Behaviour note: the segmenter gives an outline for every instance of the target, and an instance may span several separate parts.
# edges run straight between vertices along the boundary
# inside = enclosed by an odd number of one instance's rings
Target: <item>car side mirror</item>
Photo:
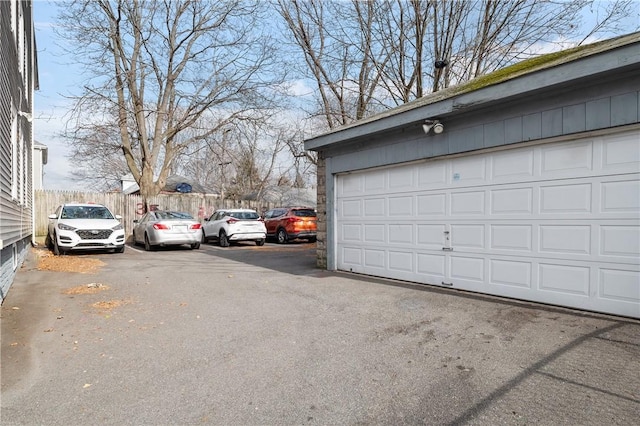
[[[54,213],[49,215],[48,214],[48,219],[57,219],[57,215]]]
[[[121,215],[117,215],[116,213],[115,218],[118,220],[122,220],[122,216]]]

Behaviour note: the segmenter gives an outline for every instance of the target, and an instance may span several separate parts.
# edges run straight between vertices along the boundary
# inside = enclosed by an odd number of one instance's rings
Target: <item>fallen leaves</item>
[[[105,263],[97,259],[76,255],[62,255],[56,256],[47,250],[37,250],[38,260],[37,269],[42,270],[60,272],[68,272],[85,273],[87,274],[94,273],[106,264]]]
[[[79,286],[67,289],[62,293],[67,295],[90,294],[95,294],[108,289],[111,288],[107,285],[99,283],[90,283],[88,284]]]

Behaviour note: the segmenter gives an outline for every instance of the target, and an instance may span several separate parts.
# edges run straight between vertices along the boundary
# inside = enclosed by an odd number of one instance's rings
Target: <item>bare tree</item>
[[[461,1],[439,0],[383,0],[368,2],[326,2],[322,0],[277,0],[278,9],[292,40],[305,60],[307,70],[299,70],[317,86],[316,102],[328,128],[350,123],[385,108],[409,102],[430,93],[493,71],[539,53],[535,46],[548,45],[569,39],[582,43],[591,35],[608,31],[620,31],[619,23],[627,15],[638,17],[637,6],[632,0],[618,0],[606,2],[587,0],[471,0]],[[599,8],[603,11],[594,23],[582,26],[583,12],[588,8]]]
[[[260,33],[265,26],[258,24],[265,10],[259,2],[181,0],[169,1],[137,0],[77,0],[65,4],[59,17],[63,36],[75,40],[76,55],[81,58],[90,77],[75,100],[74,119],[67,133],[78,160],[82,159],[81,154],[106,142],[101,136],[105,127],[113,126],[117,131],[117,138],[110,129],[109,152],[118,151],[136,181],[144,198],[158,193],[164,185],[174,163],[193,144],[207,138],[235,120],[262,120],[277,97],[274,89],[282,76],[274,64],[275,56],[270,35]],[[94,163],[81,163],[94,170]]]

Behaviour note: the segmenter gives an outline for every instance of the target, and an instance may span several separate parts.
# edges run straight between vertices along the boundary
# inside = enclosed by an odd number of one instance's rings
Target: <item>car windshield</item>
[[[302,217],[316,217],[316,212],[313,210],[306,209],[304,210],[294,210],[293,213],[295,216]]]
[[[228,212],[228,216],[238,219],[245,220],[255,220],[259,218],[259,215],[255,212]]]
[[[62,210],[61,215],[61,219],[115,219],[111,213],[106,207],[100,206],[65,206]]]
[[[158,219],[193,219],[193,216],[185,212],[171,211],[158,211],[157,210],[156,215]]]

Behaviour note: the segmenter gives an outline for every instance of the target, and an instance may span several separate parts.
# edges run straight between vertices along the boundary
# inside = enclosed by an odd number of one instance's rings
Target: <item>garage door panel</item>
[[[533,225],[527,224],[515,224],[511,225],[491,224],[490,227],[490,248],[493,250],[505,250],[525,252],[532,252],[533,230]]]
[[[600,268],[599,271],[599,281],[598,286],[600,295],[602,298],[627,302],[636,304],[640,306],[640,271]]]
[[[413,265],[413,261],[414,255],[412,251],[388,250],[388,268],[392,270],[404,272],[411,272],[414,270]]]
[[[446,267],[446,256],[442,254],[417,253],[417,273],[426,277],[427,281],[423,281],[425,282],[438,283],[445,279]],[[429,278],[433,281],[428,281]]]
[[[533,212],[533,187],[526,187],[524,188],[500,189],[490,191],[491,207],[491,213],[494,215],[506,214],[527,215],[531,215]]]
[[[474,183],[482,183],[487,181],[487,164],[488,158],[480,156],[471,156],[467,157],[462,157],[452,160],[451,166],[452,168],[452,183],[456,185],[468,185]]]
[[[570,254],[590,254],[591,248],[591,226],[585,225],[580,226],[570,225],[542,225],[539,232],[540,240],[539,252],[542,254],[551,254],[555,253]]]
[[[381,170],[366,175],[364,181],[362,185],[364,189],[367,194],[379,192],[386,190],[386,171]]]
[[[389,197],[388,202],[388,206],[389,216],[405,216],[409,217],[413,216],[413,206],[414,196],[399,196],[397,197]]]
[[[574,266],[559,264],[540,263],[538,267],[539,285],[539,289],[550,292],[567,293],[578,295],[589,296],[590,280],[590,268],[587,266]]]
[[[434,161],[423,163],[417,166],[418,178],[418,184],[419,188],[424,189],[440,188],[444,187],[447,182],[447,180],[449,165],[447,162],[441,162]]]
[[[443,193],[434,193],[436,194],[421,195],[417,195],[417,213],[418,217],[428,215],[432,217],[435,216],[445,216],[447,209],[446,210],[447,200],[447,195]]]
[[[382,217],[386,216],[386,212],[385,208],[387,199],[383,198],[376,198],[372,199],[364,199],[364,217]]]
[[[465,157],[441,159],[353,173],[337,177],[336,252],[338,269],[539,302],[640,318],[640,130],[622,134],[588,138],[572,142],[514,147],[497,152],[472,153]]]
[[[505,260],[492,259],[489,263],[490,266],[489,279],[490,284],[501,286],[512,286],[530,289],[532,285],[532,262],[521,261]]]
[[[364,176],[357,174],[349,175],[342,176],[338,183],[337,190],[338,196],[358,196],[364,194]]]
[[[391,244],[406,244],[413,245],[415,244],[414,239],[415,234],[414,230],[414,226],[411,224],[389,224],[388,227],[389,233],[388,242]]]
[[[587,142],[555,144],[541,147],[541,177],[546,178],[560,178],[564,176],[589,175],[593,168],[593,145],[591,141],[585,141]]]
[[[481,224],[451,224],[451,245],[457,249],[455,250],[462,249],[462,250],[469,249],[485,249],[485,226]]]
[[[636,180],[621,181],[603,182],[601,185],[602,200],[601,209],[602,213],[633,213],[640,214],[640,181],[636,175]]]
[[[479,257],[470,257],[454,255],[451,255],[450,260],[450,271],[449,275],[454,281],[459,280],[470,280],[476,282],[484,282],[484,259]]]
[[[445,245],[445,240],[446,236],[445,232],[447,228],[445,224],[439,224],[417,224],[417,239],[416,244],[422,249],[432,249],[441,250]]]
[[[609,225],[604,225],[600,227],[601,239],[600,249],[603,256],[629,257],[637,261],[640,256],[640,226],[636,225],[623,226]]]
[[[591,198],[592,186],[588,183],[583,184],[575,184],[544,186],[540,188],[540,214],[567,215],[578,213],[591,213]]]
[[[467,192],[455,192],[451,194],[451,207],[450,211],[452,216],[483,215],[485,214],[485,191],[469,191]]]
[[[383,270],[385,269],[385,259],[386,255],[384,250],[366,249],[364,252],[364,263],[367,268],[375,268]]]
[[[363,250],[359,248],[349,247],[344,247],[341,254],[342,264],[347,268],[357,268],[352,270],[356,272],[363,272],[361,266],[363,263],[363,256],[362,254]]]
[[[492,166],[492,171],[491,175],[492,181],[497,181],[517,179],[530,178],[534,176],[534,153],[533,148],[520,151],[507,151],[498,153],[493,157]]]
[[[389,189],[396,191],[410,191],[415,189],[414,178],[414,167],[406,166],[399,166],[399,167],[389,170],[388,175]]]
[[[363,241],[366,243],[387,243],[386,232],[386,225],[382,223],[368,223],[363,225],[364,231],[364,237]]]
[[[613,136],[604,141],[602,145],[602,170],[609,172],[637,172],[640,167],[640,137]]]
[[[363,215],[362,206],[362,201],[358,199],[355,200],[347,199],[346,200],[342,200],[339,206],[339,212],[340,216],[348,218],[349,217],[358,218]]]

